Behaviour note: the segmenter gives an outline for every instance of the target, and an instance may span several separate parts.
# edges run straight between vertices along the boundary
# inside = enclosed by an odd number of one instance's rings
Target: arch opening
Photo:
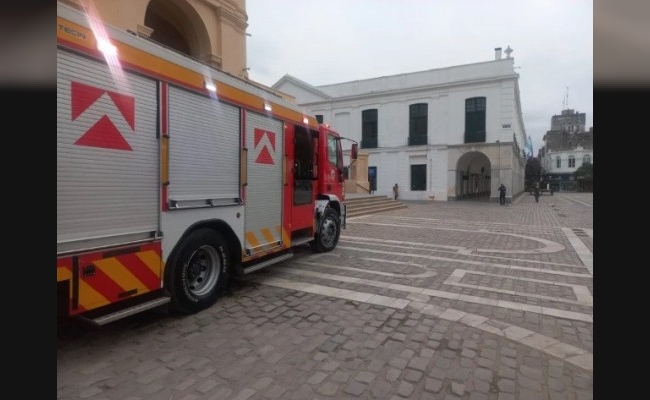
[[[210,53],[210,39],[203,21],[194,8],[184,0],[151,0],[147,7],[145,15],[145,25],[153,30],[150,36],[152,40],[192,57],[200,60]]]
[[[491,193],[492,173],[492,165],[489,159],[484,153],[477,151],[472,151],[462,155],[457,161],[456,170],[456,191],[455,198],[458,200],[466,200],[471,199],[489,201]]]

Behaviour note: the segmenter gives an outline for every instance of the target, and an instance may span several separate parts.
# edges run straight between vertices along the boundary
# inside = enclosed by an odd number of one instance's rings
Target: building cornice
[[[245,32],[248,26],[247,19],[248,17],[244,9],[238,7],[235,1],[229,0],[221,0],[217,1],[213,0],[196,0],[196,1],[204,4],[213,10],[221,18],[222,22],[228,24],[241,32]]]
[[[476,85],[490,83],[494,83],[518,79],[518,73],[513,75],[485,78],[453,82],[422,86],[399,89],[382,91],[361,93],[355,95],[336,97],[328,96],[327,100],[307,102],[299,104],[306,106],[311,106],[323,103],[341,102],[345,101],[364,100],[370,99],[374,97],[380,98],[384,98],[391,95],[398,96],[406,94],[414,94],[451,89],[462,86],[471,85]],[[317,90],[319,88],[313,87]]]
[[[320,90],[316,87],[306,82],[299,79],[288,74],[286,74],[272,86],[275,90],[283,83],[290,83],[295,85],[325,99],[324,101],[329,101],[333,99],[331,96]]]

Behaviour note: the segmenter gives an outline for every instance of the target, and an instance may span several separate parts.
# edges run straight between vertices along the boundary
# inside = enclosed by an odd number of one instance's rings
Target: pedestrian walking
[[[506,205],[506,187],[503,185],[505,184],[501,184],[498,189],[499,191],[499,195],[500,205]]]
[[[398,199],[399,191],[398,184],[396,183],[393,188],[394,198],[396,200]]]

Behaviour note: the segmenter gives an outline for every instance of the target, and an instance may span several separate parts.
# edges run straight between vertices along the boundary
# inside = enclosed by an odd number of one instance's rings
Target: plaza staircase
[[[349,218],[374,213],[378,213],[386,211],[407,208],[407,205],[399,201],[393,199],[387,196],[373,195],[347,194],[345,200],[347,207],[347,217]]]

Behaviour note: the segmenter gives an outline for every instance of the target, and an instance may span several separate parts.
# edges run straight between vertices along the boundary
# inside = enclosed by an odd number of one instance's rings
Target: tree
[[[535,182],[539,182],[543,174],[543,170],[541,165],[541,161],[536,157],[532,157],[527,160],[525,168],[525,181],[528,186]]]
[[[577,180],[593,180],[593,164],[588,162],[589,163],[583,163],[574,173],[575,176]]]
[[[578,183],[580,190],[593,192],[593,163],[583,163],[574,173],[575,178]]]

